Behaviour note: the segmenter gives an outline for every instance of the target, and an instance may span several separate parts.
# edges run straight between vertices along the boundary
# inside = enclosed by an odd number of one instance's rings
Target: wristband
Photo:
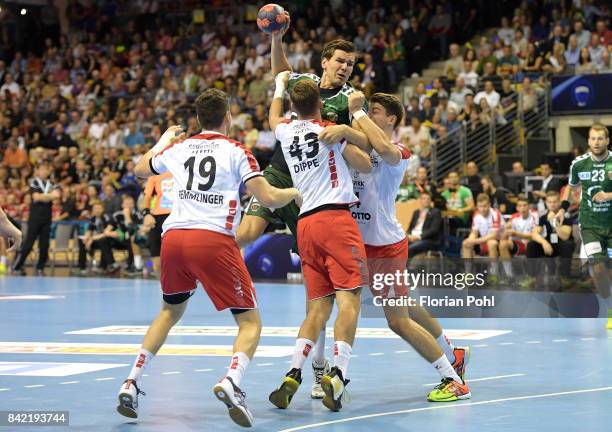
[[[273,97],[273,99],[282,98],[284,97],[285,89],[284,87],[280,86],[276,86]]]
[[[563,210],[567,212],[570,206],[570,202],[567,200],[563,200],[561,203],[561,208],[563,208]]]
[[[367,115],[363,109],[361,109],[352,114],[353,118],[353,119],[357,120],[361,118],[362,117]]]
[[[145,208],[144,210],[143,208],[141,214],[143,218],[148,215],[150,214],[150,208]]]

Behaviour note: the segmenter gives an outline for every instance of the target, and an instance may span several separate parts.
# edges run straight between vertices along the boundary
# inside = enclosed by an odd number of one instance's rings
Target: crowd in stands
[[[241,3],[228,9],[221,2],[212,2],[203,23],[181,1],[173,2],[173,14],[164,13],[170,1],[118,1],[72,2],[65,8],[40,8],[42,24],[32,27],[32,37],[27,37],[28,26],[20,25],[18,10],[2,9],[2,19],[8,23],[0,38],[0,206],[17,221],[27,221],[32,201],[29,183],[38,164],[47,163],[59,192],[52,202],[52,221],[89,221],[102,213],[111,218],[126,207],[142,208],[143,183],[134,175],[134,165],[170,125],[181,125],[189,137],[200,130],[190,102],[203,90],[214,86],[229,93],[233,120],[230,136],[251,148],[263,169],[268,163],[276,144],[266,116],[273,89],[269,57],[271,40],[253,24],[258,8]],[[430,83],[419,82],[406,105],[406,117],[395,137],[410,147],[413,155],[400,196],[404,199],[429,189],[427,168],[431,165],[431,142],[450,138],[460,126],[474,131],[493,122],[500,124],[511,123],[520,109],[524,115],[536,109],[548,74],[602,72],[611,71],[612,33],[610,29],[610,7],[604,2],[586,2],[582,10],[570,2],[518,2],[480,7],[474,1],[410,1],[402,5],[379,1],[357,2],[335,1],[288,5],[293,24],[284,39],[289,62],[295,71],[320,73],[319,55],[324,44],[339,37],[352,40],[360,53],[351,82],[367,94],[377,91],[395,92],[404,78],[420,74],[431,60],[445,59],[444,75]],[[448,205],[457,199],[448,195],[461,175],[451,172],[444,184],[435,186],[433,202],[467,225],[475,196],[484,191],[495,197],[495,184],[486,178],[468,183],[472,205],[462,191],[461,206]],[[473,35],[496,24],[500,27],[473,45]],[[508,213],[514,207],[498,198],[493,202],[505,205]]]

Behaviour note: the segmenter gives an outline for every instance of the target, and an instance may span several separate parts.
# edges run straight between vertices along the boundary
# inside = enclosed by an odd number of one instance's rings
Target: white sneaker
[[[326,358],[324,361],[323,367],[316,367],[314,363],[312,364],[313,376],[313,382],[311,392],[311,399],[322,399],[325,395],[325,394],[321,386],[321,381],[322,377],[330,372],[331,368],[329,362]]]
[[[216,397],[227,406],[230,418],[237,424],[243,427],[253,427],[253,417],[246,405],[246,394],[238,387],[234,384],[231,378],[226,377],[212,388]]]
[[[117,407],[117,411],[122,415],[131,418],[138,418],[138,394],[146,395],[138,387],[135,380],[131,379],[126,379],[122,385],[118,395],[119,404]]]

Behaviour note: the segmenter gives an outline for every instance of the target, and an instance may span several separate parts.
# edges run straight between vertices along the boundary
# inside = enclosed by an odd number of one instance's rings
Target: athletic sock
[[[143,264],[142,256],[140,255],[135,255],[134,258],[134,265],[137,270],[142,270]]]
[[[334,366],[341,370],[344,379],[347,379],[347,374],[348,366],[352,350],[352,346],[343,341],[336,341],[334,347]]]
[[[325,360],[325,342],[326,332],[324,328],[321,332],[313,350],[313,355],[312,362],[313,366],[320,368],[324,366]]]
[[[511,260],[503,260],[502,263],[506,276],[510,279],[511,279],[514,277],[513,273],[512,264]]]
[[[443,379],[449,377],[461,384],[463,384],[463,382],[457,374],[449,361],[445,355],[443,355],[437,360],[432,363],[435,368],[440,374]]]
[[[4,256],[0,256],[0,264],[8,265],[6,264],[8,264],[8,260],[7,256],[3,255]]]
[[[291,367],[292,368],[302,369],[304,363],[315,344],[314,342],[308,339],[302,338],[298,338],[296,341],[292,360]]]
[[[147,366],[154,356],[152,353],[142,348],[141,348],[139,353],[135,361],[131,371],[129,375],[128,374],[128,379],[132,379],[138,382],[141,378],[144,370]]]
[[[450,340],[442,333],[436,340],[438,344],[443,351],[446,356],[451,364],[455,363],[454,346]]]
[[[250,362],[249,357],[243,352],[236,352],[233,356],[229,367],[226,376],[232,379],[232,380],[236,386],[239,386],[241,381],[248,366]]]

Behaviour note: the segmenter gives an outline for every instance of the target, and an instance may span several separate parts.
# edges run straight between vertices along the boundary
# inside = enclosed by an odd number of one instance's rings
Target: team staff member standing
[[[17,256],[13,267],[13,271],[21,275],[27,275],[23,267],[26,260],[33,247],[35,241],[38,239],[39,249],[39,256],[36,268],[37,274],[40,276],[44,275],[43,271],[48,258],[48,254],[52,217],[51,209],[53,200],[61,198],[59,187],[54,185],[49,179],[50,171],[50,167],[46,164],[41,164],[36,169],[35,176],[30,183],[30,191],[32,194],[32,201],[27,226],[27,234],[22,248]]]
[[[162,226],[172,209],[173,200],[172,198],[173,180],[170,171],[163,174],[149,177],[146,184],[142,204],[143,209],[142,212],[145,224],[153,226],[148,235],[148,243],[155,272],[159,272],[160,266],[160,256],[162,233]]]

